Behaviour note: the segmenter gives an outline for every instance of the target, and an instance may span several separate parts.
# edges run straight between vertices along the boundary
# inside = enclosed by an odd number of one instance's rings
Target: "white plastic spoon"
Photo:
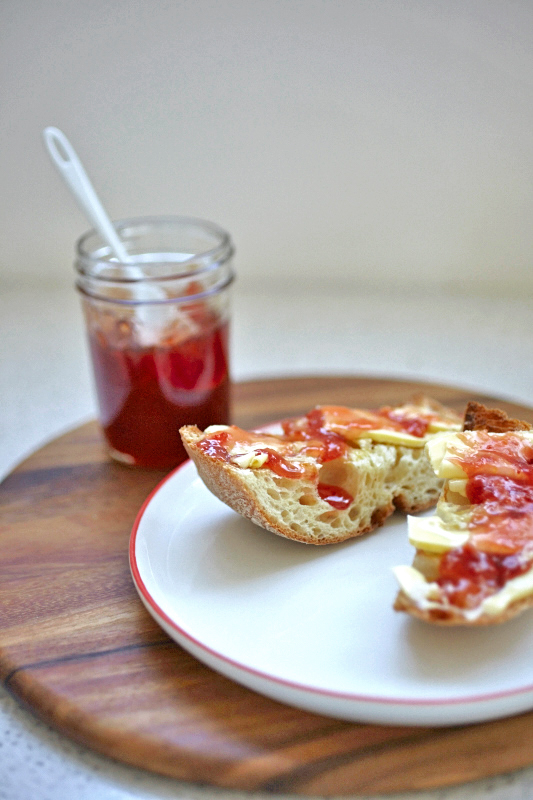
[[[44,141],[50,157],[83,211],[99,234],[109,246],[119,262],[127,263],[130,259],[91,183],[83,166],[70,142],[63,132],[55,127],[46,127],[43,132]]]
[[[128,265],[128,277],[137,279],[145,277],[141,268],[130,264],[134,259],[128,255],[109,217],[97,195],[83,166],[69,140],[61,130],[50,125],[43,132],[44,142],[51,159],[81,208],[95,229],[109,246],[118,261]],[[144,325],[146,329],[139,332],[139,338],[146,343],[154,343],[159,335],[158,330],[162,329],[172,318],[179,319],[190,333],[196,333],[199,326],[177,307],[169,306],[166,310],[141,306],[136,311],[137,317]],[[142,286],[137,286],[131,289],[136,300],[159,301],[168,299],[166,293],[160,288],[143,282]]]

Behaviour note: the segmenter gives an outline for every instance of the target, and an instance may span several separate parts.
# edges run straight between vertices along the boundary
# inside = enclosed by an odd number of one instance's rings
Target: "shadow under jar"
[[[179,434],[181,425],[195,424],[202,429],[212,424],[228,424],[230,420],[230,375],[228,357],[229,297],[234,274],[232,266],[233,246],[228,233],[212,223],[184,217],[156,217],[118,221],[115,226],[128,254],[127,263],[118,262],[107,244],[93,230],[78,240],[76,253],[77,287],[81,294],[91,354],[102,428],[111,457],[126,464],[170,470],[187,458]]]

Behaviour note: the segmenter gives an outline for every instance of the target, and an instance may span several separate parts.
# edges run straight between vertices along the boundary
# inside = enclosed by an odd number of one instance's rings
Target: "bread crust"
[[[425,622],[449,627],[458,625],[485,626],[504,623],[529,608],[533,605],[533,598],[522,598],[511,603],[501,614],[495,615],[483,614],[473,619],[466,619],[463,614],[452,608],[440,609],[423,609],[413,604],[409,596],[400,590],[395,600],[393,608],[397,611],[404,611]]]
[[[499,409],[488,408],[478,402],[470,401],[467,405],[465,412],[463,426],[463,431],[470,431],[483,430],[496,433],[514,432],[522,430],[531,430],[533,426],[527,422],[509,417],[505,412]]]

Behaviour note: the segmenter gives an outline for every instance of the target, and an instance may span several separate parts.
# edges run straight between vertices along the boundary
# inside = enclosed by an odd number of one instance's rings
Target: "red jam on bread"
[[[253,446],[253,451],[257,459],[256,468],[269,469],[281,478],[295,479],[317,475],[319,466],[336,459],[344,457],[349,447],[364,439],[391,440],[413,446],[423,446],[424,438],[432,425],[448,424],[449,420],[431,409],[423,410],[412,405],[398,408],[385,407],[376,411],[353,409],[341,406],[322,406],[314,408],[304,416],[285,420],[281,424],[283,433],[278,436],[248,432],[236,426],[230,426],[221,430],[207,431],[199,446],[204,454],[227,463],[239,463],[239,458]],[[354,501],[353,496],[342,487],[318,482],[317,491],[319,496],[334,508],[345,509]]]

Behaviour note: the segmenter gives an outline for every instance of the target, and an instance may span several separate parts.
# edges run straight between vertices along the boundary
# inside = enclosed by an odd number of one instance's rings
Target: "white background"
[[[4,206],[0,221],[2,279],[11,281],[68,280],[73,242],[86,226],[44,153],[40,132],[47,124],[61,127],[77,149],[113,218],[172,213],[206,217],[229,229],[237,244],[241,281],[281,279],[303,291],[312,283],[334,282],[355,290],[371,286],[445,287],[468,284],[477,291],[521,291],[532,288],[533,202],[533,3],[525,0],[84,0],[3,0],[0,6],[0,103],[0,180]]]

